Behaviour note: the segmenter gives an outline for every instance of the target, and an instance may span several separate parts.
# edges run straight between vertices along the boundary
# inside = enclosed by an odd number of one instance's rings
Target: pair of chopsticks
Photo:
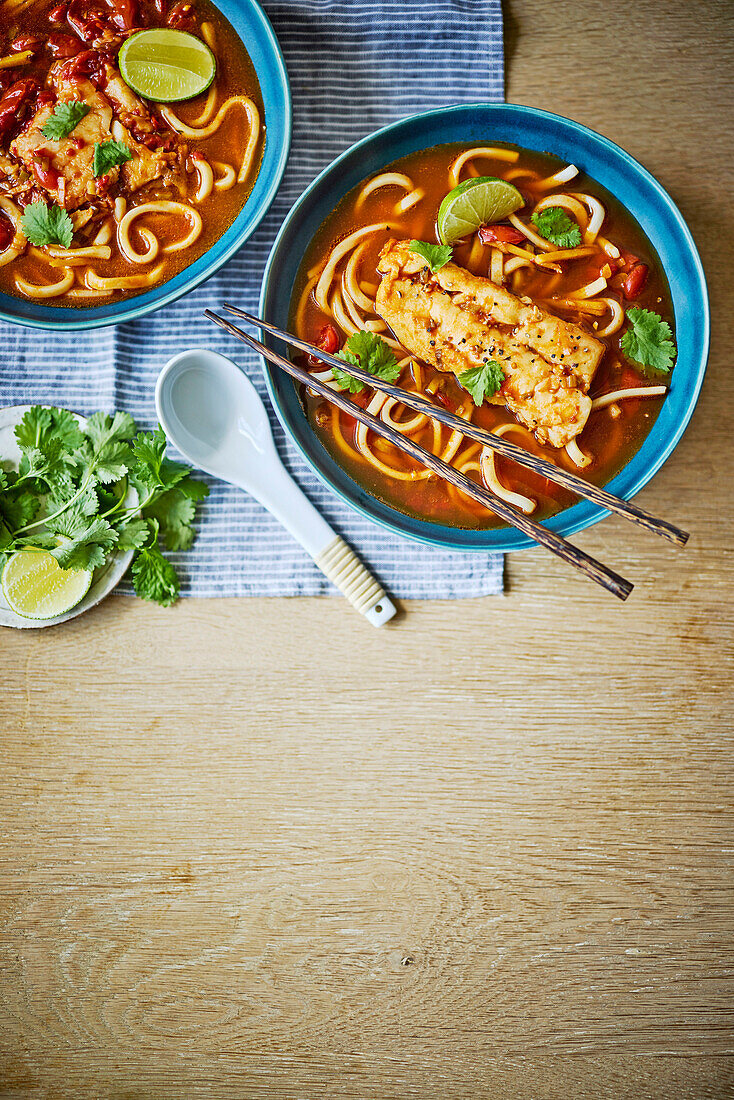
[[[624,601],[634,587],[631,583],[554,532],[542,526],[508,504],[484,486],[478,484],[377,417],[358,406],[343,395],[224,318],[207,309],[204,314],[216,324],[350,416],[364,424],[416,460],[492,511],[499,517],[579,570]],[[435,405],[428,399],[377,378],[360,368],[335,357],[243,310],[225,303],[222,307],[228,312],[271,334],[290,346],[315,357],[328,366],[335,366],[387,395],[480,443],[587,499],[680,546],[685,546],[689,535],[666,521],[657,519],[642,509],[528,452],[522,448]]]

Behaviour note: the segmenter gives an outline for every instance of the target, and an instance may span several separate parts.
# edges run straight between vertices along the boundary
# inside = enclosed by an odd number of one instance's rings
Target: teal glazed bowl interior
[[[0,319],[32,327],[61,331],[96,328],[135,319],[175,301],[210,277],[231,257],[252,234],[270,207],[282,179],[288,156],[291,134],[291,99],[288,78],[281,51],[269,20],[256,0],[216,0],[216,6],[229,21],[242,41],[252,61],[260,85],[264,106],[265,144],[260,172],[243,208],[216,243],[194,262],[169,280],[145,293],[91,308],[53,307],[0,292]]]
[[[693,239],[677,207],[659,183],[625,151],[602,136],[571,120],[533,108],[519,105],[476,104],[444,108],[407,118],[380,130],[347,150],[316,178],[289,213],[271,250],[262,288],[260,308],[265,319],[287,330],[290,298],[301,259],[319,225],[351,188],[401,156],[440,144],[460,141],[472,144],[501,141],[555,154],[575,165],[606,187],[635,217],[657,251],[669,281],[675,317],[678,358],[671,377],[671,389],[653,426],[639,451],[607,486],[615,495],[628,499],[647,483],[675,448],[692,414],[703,380],[709,344],[709,309],[704,273]],[[532,547],[536,544],[513,528],[467,530],[429,522],[402,513],[368,494],[336,463],[313,432],[301,408],[295,386],[287,375],[263,362],[269,393],[284,429],[322,480],[353,508],[387,528],[418,541],[461,550],[504,551]],[[598,506],[582,500],[543,523],[564,536],[586,528],[610,513]]]

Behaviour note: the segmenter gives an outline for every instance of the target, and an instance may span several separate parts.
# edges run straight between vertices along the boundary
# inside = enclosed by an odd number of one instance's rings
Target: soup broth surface
[[[327,324],[337,331],[342,347],[349,334],[332,312],[326,314],[314,299],[314,284],[334,246],[360,227],[384,223],[366,238],[358,268],[358,282],[370,298],[381,278],[377,268],[379,253],[389,238],[438,242],[436,220],[440,204],[449,190],[449,166],[467,146],[453,144],[433,147],[399,159],[384,170],[404,174],[423,195],[407,212],[395,211],[408,186],[386,185],[361,198],[363,184],[351,190],[321,226],[306,252],[293,293],[289,327],[300,336],[317,345]],[[356,482],[393,508],[429,521],[464,528],[487,528],[501,524],[491,512],[435,475],[425,476],[425,471],[391,444],[368,432],[370,454],[379,460],[375,465],[359,450],[358,423],[303,386],[300,395],[309,423],[326,449]],[[673,327],[673,313],[668,285],[658,257],[633,216],[606,190],[585,174],[549,190],[535,190],[533,185],[567,166],[555,156],[501,144],[498,148],[519,153],[514,163],[482,157],[468,163],[469,174],[511,177],[528,202],[517,214],[526,223],[535,200],[552,193],[584,193],[599,199],[604,207],[603,238],[648,267],[646,284],[634,301],[626,301],[613,276],[603,294],[628,307],[652,309]],[[647,396],[622,400],[592,413],[576,442],[589,463],[581,470],[565,450],[540,444],[528,430],[509,433],[508,439],[600,485],[609,481],[637,451],[658,415],[664,398]],[[597,248],[594,254],[562,262],[560,272],[524,266],[503,281],[507,289],[553,311],[553,299],[563,299],[598,278],[604,257]],[[491,430],[518,421],[505,406],[486,402],[475,408],[455,376],[412,358],[397,383],[430,395],[451,412],[470,413],[472,422]],[[574,503],[574,496],[542,477],[506,459],[495,456],[496,475],[505,487],[534,501],[533,518],[545,518]],[[646,377],[620,350],[621,329],[603,339],[606,349],[591,384],[590,397],[628,388],[665,384],[667,376]],[[488,276],[491,245],[480,246],[473,235],[454,247],[452,261],[478,275]],[[479,444],[465,437],[450,462],[484,484],[478,461]],[[441,454],[450,443],[450,431],[427,422],[410,437],[428,450]],[[558,309],[558,315],[595,333],[609,323],[609,312],[603,315]],[[332,285],[344,294],[343,274],[351,253],[340,262]],[[351,399],[366,408],[376,391],[367,389]],[[391,411],[393,419],[408,421],[415,415],[406,409]],[[380,323],[375,313],[361,309],[361,320]],[[391,477],[378,463],[405,475]]]
[[[104,4],[71,2],[37,4],[15,16],[5,16],[0,31],[0,54],[9,57],[27,42],[34,56],[18,68],[0,69],[0,119],[4,95],[12,95],[19,81],[33,81],[35,88],[21,103],[17,119],[0,136],[0,290],[21,297],[36,297],[48,305],[88,307],[140,293],[173,277],[201,256],[222,236],[244,205],[257,177],[264,147],[263,102],[253,63],[232,26],[210,0],[193,0],[186,8],[169,0],[143,0],[130,6],[132,29],[122,33]],[[74,150],[57,150],[54,142],[42,143],[34,160],[19,161],[15,139],[32,129],[38,108],[47,98],[49,107],[76,94],[82,101],[96,91],[114,104],[108,85],[110,72],[117,80],[117,51],[126,37],[140,29],[171,26],[198,36],[209,44],[216,59],[216,77],[210,89],[190,100],[162,106],[139,99],[131,114],[141,114],[142,140],[150,142],[150,152],[155,156],[157,139],[172,146],[165,172],[136,190],[126,185],[124,172],[104,191],[89,171],[90,201],[77,208],[66,204],[75,226],[71,249],[89,248],[102,239],[104,255],[93,255],[86,263],[70,255],[50,256],[48,248],[25,246],[18,257],[2,265],[3,246],[12,247],[12,232],[29,201],[64,207],[63,197],[53,185],[61,157],[74,156]],[[130,260],[119,240],[119,222],[124,213],[138,206],[164,202],[177,205],[139,214],[129,228],[129,243],[138,256],[148,254],[150,235],[159,243],[156,254],[146,262]],[[74,283],[61,293],[48,295],[43,290],[59,281],[65,268],[64,258],[73,266]],[[198,137],[177,132],[177,122],[170,123],[166,110],[184,126],[213,132]],[[202,219],[198,236],[184,248],[179,245],[188,238],[197,214]],[[58,91],[58,66],[69,66],[70,82]],[[112,127],[103,137],[112,141],[116,122],[130,120],[114,107]],[[237,178],[252,136],[254,143],[244,179]],[[247,97],[255,107],[257,120],[243,108],[237,97]],[[97,278],[122,281],[120,286],[98,288]],[[210,187],[196,165],[213,174]],[[96,18],[105,21],[101,30],[88,22]]]

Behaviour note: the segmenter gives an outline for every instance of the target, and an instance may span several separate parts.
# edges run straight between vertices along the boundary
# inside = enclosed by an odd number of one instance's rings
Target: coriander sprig
[[[447,264],[451,259],[453,252],[453,247],[450,245],[439,245],[413,239],[409,243],[409,249],[413,252],[421,256],[427,263],[431,271],[435,273]]]
[[[58,102],[51,115],[40,130],[46,138],[53,140],[60,140],[69,136],[79,123],[90,111],[90,106],[82,101]]]
[[[397,380],[401,369],[391,348],[379,335],[363,329],[355,333],[348,338],[344,349],[338,352],[336,356],[346,362],[359,367],[377,377],[391,383]],[[331,367],[334,380],[351,393],[359,393],[365,389],[365,383],[339,368]]]
[[[5,556],[21,548],[31,546],[49,550],[64,569],[93,569],[102,567],[114,550],[134,550],[132,574],[137,594],[168,606],[178,595],[178,582],[173,565],[161,554],[161,542],[170,550],[187,549],[193,541],[196,504],[208,494],[207,485],[192,478],[190,469],[165,457],[166,440],[162,429],[137,433],[132,417],[125,413],[94,413],[83,426],[66,410],[36,406],[28,410],[14,432],[22,456],[17,471],[0,471],[0,565]],[[136,490],[137,504],[126,503],[130,486]]]
[[[486,397],[494,395],[501,387],[505,379],[504,369],[498,361],[489,358],[484,364],[467,370],[458,374],[457,379],[464,389],[468,391],[475,405],[480,406]]]
[[[620,345],[624,355],[637,365],[667,374],[671,369],[676,358],[676,349],[671,328],[656,312],[645,309],[631,308],[625,312],[629,325],[621,338]]]
[[[569,217],[562,207],[552,206],[539,212],[537,211],[532,214],[531,219],[540,235],[561,249],[575,248],[581,245],[582,237],[579,225]]]
[[[73,237],[73,224],[68,213],[56,204],[49,205],[43,201],[38,200],[26,206],[20,220],[20,224],[23,232],[28,241],[35,246],[58,245],[66,249],[70,248]]]

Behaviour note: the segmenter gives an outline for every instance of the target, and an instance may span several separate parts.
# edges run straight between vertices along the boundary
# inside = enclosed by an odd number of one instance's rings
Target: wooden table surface
[[[710,284],[715,331],[708,377],[696,414],[681,446],[639,499],[694,533],[684,553],[613,518],[576,539],[638,585],[624,606],[540,551],[511,558],[505,598],[410,604],[393,627],[376,632],[334,599],[185,601],[169,612],[121,596],[61,629],[2,633],[0,905],[0,1097],[5,1098],[438,1098],[693,1098],[734,1096],[732,861],[734,842],[732,722],[732,458],[734,363],[732,328],[732,7],[726,0],[623,0],[582,6],[569,0],[512,0],[507,11],[508,99],[565,113],[618,141],[652,170],[677,200],[699,244]]]

